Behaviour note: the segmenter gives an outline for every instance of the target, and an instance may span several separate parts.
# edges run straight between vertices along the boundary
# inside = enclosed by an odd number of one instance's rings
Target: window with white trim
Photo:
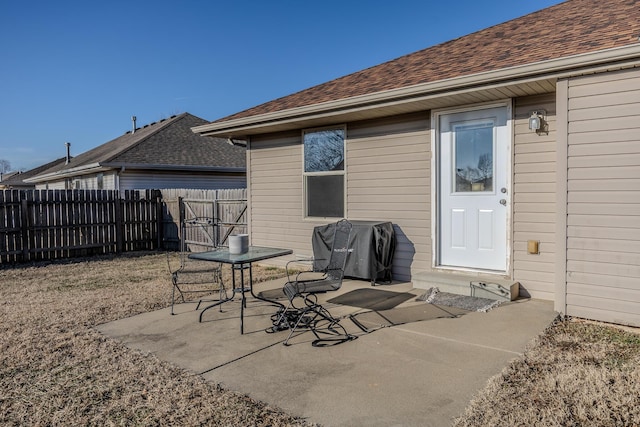
[[[303,131],[303,138],[304,166],[303,173],[305,200],[305,217],[331,217],[340,218],[344,217],[345,191],[345,128],[326,129]]]

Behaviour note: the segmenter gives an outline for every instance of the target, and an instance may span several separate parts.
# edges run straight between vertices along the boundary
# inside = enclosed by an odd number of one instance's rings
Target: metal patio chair
[[[284,325],[290,329],[289,335],[283,345],[289,345],[289,341],[296,332],[309,330],[317,337],[312,343],[313,347],[333,345],[355,339],[354,335],[348,334],[344,327],[340,324],[340,319],[332,316],[328,309],[318,302],[318,294],[338,290],[342,286],[345,265],[349,252],[349,242],[352,226],[350,222],[343,219],[335,224],[332,246],[328,265],[323,270],[314,272],[316,277],[303,279],[308,272],[298,273],[294,278],[290,275],[288,263],[287,268],[288,281],[282,289],[289,301],[289,305],[277,313],[275,324],[280,326]],[[317,273],[322,273],[320,278]]]
[[[179,300],[184,303],[189,300],[189,296],[195,295],[200,297],[196,309],[198,310],[202,302],[218,301],[227,297],[226,289],[222,277],[222,264],[190,259],[189,254],[200,251],[214,250],[216,246],[218,229],[214,220],[208,217],[194,217],[182,221],[180,228],[180,242],[178,254],[167,253],[168,265],[172,283],[171,314],[174,315],[174,306]],[[205,298],[218,292],[218,299],[205,299]]]

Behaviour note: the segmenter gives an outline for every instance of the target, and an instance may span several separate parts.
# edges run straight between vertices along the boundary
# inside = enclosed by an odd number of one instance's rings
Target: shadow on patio
[[[249,297],[245,312],[244,335],[240,334],[240,300],[206,311],[200,324],[194,302],[177,305],[173,317],[168,308],[98,326],[102,333],[121,341],[131,348],[153,353],[160,359],[173,363],[224,387],[250,396],[317,423],[334,426],[369,425],[438,426],[449,425],[454,417],[460,415],[474,394],[483,387],[488,379],[501,371],[508,361],[522,354],[527,344],[550,324],[556,315],[551,302],[525,299],[501,305],[487,312],[472,312],[450,307],[433,305],[416,299],[426,291],[412,288],[410,282],[371,287],[368,281],[345,280],[340,291],[326,294],[327,306],[335,316],[353,316],[368,332],[346,317],[342,321],[347,330],[359,338],[336,346],[321,348],[312,347],[313,334],[306,332],[291,339],[289,348],[281,344],[290,332],[265,333],[277,308]],[[284,283],[283,279],[255,285],[256,292],[277,293]]]

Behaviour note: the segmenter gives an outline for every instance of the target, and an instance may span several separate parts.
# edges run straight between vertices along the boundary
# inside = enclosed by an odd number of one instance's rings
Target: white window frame
[[[315,128],[303,129],[301,133],[302,150],[301,151],[303,196],[303,215],[305,219],[325,219],[346,218],[347,206],[347,132],[346,125],[337,125]],[[335,171],[313,172],[306,172],[305,167],[305,146],[304,142],[305,134],[324,130],[342,130],[343,134],[343,160],[344,166],[342,170]],[[341,217],[321,217],[308,215],[308,205],[307,176],[343,176],[343,190],[342,213]]]

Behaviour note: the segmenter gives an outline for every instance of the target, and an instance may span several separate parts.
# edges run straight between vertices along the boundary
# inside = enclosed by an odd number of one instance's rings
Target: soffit
[[[244,127],[235,127],[227,130],[221,129],[214,132],[206,132],[202,135],[242,139],[253,135],[279,132],[297,129],[317,127],[328,125],[380,118],[390,116],[462,105],[475,104],[518,97],[545,94],[555,92],[556,77],[544,79],[482,88],[471,88],[430,94],[372,105],[363,105],[346,109],[320,112],[303,117],[294,117],[261,123],[253,123]]]

